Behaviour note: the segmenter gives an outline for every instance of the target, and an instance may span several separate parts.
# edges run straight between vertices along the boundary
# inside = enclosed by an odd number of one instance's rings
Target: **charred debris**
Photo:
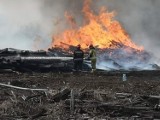
[[[40,50],[36,51],[20,50],[12,48],[1,49],[0,52],[0,67],[1,65],[0,71],[10,71],[31,72],[43,72],[54,71],[71,72],[73,69],[73,57],[72,53],[77,48],[74,46],[69,46],[68,44],[69,49],[67,50],[62,49],[57,47],[51,48],[48,49],[48,51]],[[120,44],[118,43],[114,43],[112,44],[118,46],[118,48],[116,49],[111,49],[113,48],[107,49],[98,49],[98,45],[97,48],[98,58],[97,65],[100,66],[105,64],[106,66],[103,66],[103,69],[111,71],[124,71],[126,70],[125,64],[133,65],[126,69],[128,71],[136,71],[143,70],[137,66],[141,65],[148,66],[152,69],[155,70],[159,70],[160,68],[157,64],[150,64],[149,62],[152,57],[150,54],[144,51],[138,51],[136,50]],[[88,60],[84,60],[84,62],[83,67],[84,71],[90,71],[90,64]],[[88,51],[89,50],[84,50],[84,51]],[[86,52],[86,56],[87,56],[87,52]],[[134,65],[131,64],[135,64],[135,67]],[[108,67],[111,66],[111,68]],[[99,70],[102,71],[104,70]]]
[[[2,79],[0,85],[0,120],[15,120],[19,119],[24,120],[74,120],[146,120],[160,119],[160,104],[159,87],[160,83],[154,80],[150,81],[146,80],[146,78],[153,78],[155,79],[154,75],[143,72],[144,75],[140,74],[139,75],[141,79],[140,81],[136,80],[135,74],[138,75],[137,72],[131,75],[128,81],[124,82],[119,79],[119,75],[109,75],[105,76],[99,75],[85,74],[75,75],[71,73],[63,74],[48,74],[44,73],[40,74],[36,73],[32,74],[22,74],[18,75],[12,74],[8,74],[0,75]],[[159,71],[155,75],[160,76]],[[145,80],[142,78],[147,75]]]
[[[0,50],[0,59],[1,71],[11,71],[30,72],[42,72],[55,71],[59,71],[68,72],[72,71],[73,67],[73,60],[72,53],[66,52],[61,49],[57,48],[48,49],[48,51],[40,50],[36,51],[20,50],[12,48],[8,48]],[[84,69],[86,70],[90,70],[90,68],[85,62],[84,64]]]

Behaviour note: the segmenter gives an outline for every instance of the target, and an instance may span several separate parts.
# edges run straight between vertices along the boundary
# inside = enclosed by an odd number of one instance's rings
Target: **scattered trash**
[[[122,79],[123,81],[127,81],[127,77],[126,74],[123,74]]]

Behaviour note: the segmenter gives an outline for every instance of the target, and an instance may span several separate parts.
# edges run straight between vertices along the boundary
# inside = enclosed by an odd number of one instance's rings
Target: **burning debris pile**
[[[116,12],[108,12],[106,8],[102,7],[97,13],[97,15],[95,11],[91,9],[91,6],[92,0],[84,0],[84,3],[82,11],[84,15],[83,18],[83,23],[79,26],[74,16],[67,12],[66,13],[65,15],[71,27],[70,29],[66,30],[62,33],[55,35],[53,35],[53,39],[52,46],[55,48],[59,48],[65,51],[71,52],[69,51],[71,50],[70,46],[76,46],[80,44],[83,50],[86,51],[89,45],[93,45],[97,47],[98,55],[98,60],[97,64],[98,68],[108,70],[120,70],[122,69],[129,70],[138,69],[136,70],[147,69],[157,69],[154,64],[150,61],[153,56],[146,52],[143,47],[137,45],[132,41],[130,37],[118,21],[114,19],[115,13]]]
[[[93,11],[92,11],[90,7],[92,0],[85,0],[84,3],[83,11],[84,15],[84,22],[82,26],[78,27],[77,22],[76,24],[76,19],[68,13],[66,13],[67,20],[68,20],[71,25],[71,29],[64,31],[62,34],[56,35],[53,36],[53,46],[67,49],[67,48],[68,47],[61,43],[64,43],[75,46],[80,43],[83,49],[89,48],[87,47],[91,44],[93,44],[95,46],[99,46],[97,47],[101,49],[112,48],[117,48],[121,47],[118,45],[122,45],[127,46],[131,48],[133,48],[137,50],[143,50],[143,48],[138,46],[132,42],[132,41],[129,36],[122,27],[119,22],[114,19],[115,13],[113,12],[109,13],[104,7],[102,8],[101,9],[98,15],[95,15]],[[114,44],[114,43],[118,43],[119,44]]]

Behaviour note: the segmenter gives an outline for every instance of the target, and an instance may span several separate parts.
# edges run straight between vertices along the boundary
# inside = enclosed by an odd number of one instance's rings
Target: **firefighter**
[[[89,54],[89,58],[91,61],[92,72],[96,71],[96,62],[97,60],[96,55],[96,51],[94,46],[92,45],[90,45],[89,48],[90,49]]]
[[[76,50],[74,52],[74,58],[73,56],[74,64],[74,70],[79,71],[83,70],[82,69],[83,63],[84,53],[81,49],[81,47],[82,46],[78,45]]]

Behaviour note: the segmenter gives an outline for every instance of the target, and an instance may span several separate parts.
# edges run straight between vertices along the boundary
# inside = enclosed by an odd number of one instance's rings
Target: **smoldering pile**
[[[115,43],[113,44],[116,44],[117,48],[111,49],[110,48],[108,49],[99,50],[98,57],[98,66],[100,69],[111,70],[130,70],[128,71],[137,70],[158,70],[159,68],[159,66],[157,64],[153,63],[152,59],[155,58],[152,54],[144,50],[140,51],[124,45],[123,44]]]

